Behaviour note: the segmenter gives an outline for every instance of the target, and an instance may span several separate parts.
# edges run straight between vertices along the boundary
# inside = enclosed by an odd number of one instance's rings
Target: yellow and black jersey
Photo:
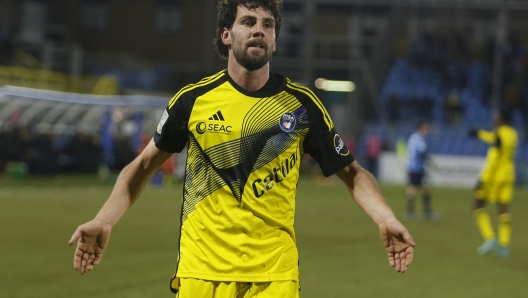
[[[485,164],[480,175],[481,182],[504,182],[513,183],[515,180],[515,162],[514,162],[518,140],[518,135],[515,129],[509,125],[502,125],[493,131],[479,130],[477,134],[479,138],[489,144],[490,146],[487,153]]]
[[[299,177],[299,168],[302,155],[307,152],[318,162],[324,174],[330,176],[354,161],[334,127],[331,118],[319,99],[310,89],[299,85],[280,75],[272,73],[266,85],[258,92],[250,92],[236,85],[225,70],[194,84],[188,85],[179,91],[170,101],[154,137],[156,145],[161,151],[180,152],[188,144],[177,271],[170,286],[175,292],[178,286],[178,278],[193,278],[222,281],[259,282],[279,280],[298,280],[298,252],[295,244],[294,219],[296,188]]]

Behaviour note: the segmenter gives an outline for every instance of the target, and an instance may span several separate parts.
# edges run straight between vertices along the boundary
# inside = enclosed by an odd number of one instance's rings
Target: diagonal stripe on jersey
[[[224,143],[208,148],[204,151],[206,158],[210,160],[211,166],[231,189],[235,197],[240,202],[244,187],[251,173],[272,161],[294,144],[300,136],[308,134],[308,124],[306,110],[295,97],[285,91],[275,96],[260,99],[248,112],[243,122],[241,138]],[[285,111],[292,113],[300,121],[292,132],[285,132],[281,129],[279,121]]]
[[[212,164],[197,142],[191,134],[189,139],[188,160],[184,188],[185,198],[183,206],[182,219],[182,223],[186,220],[188,215],[195,210],[195,206],[202,200],[217,190],[225,186],[226,184],[225,180],[214,170]]]

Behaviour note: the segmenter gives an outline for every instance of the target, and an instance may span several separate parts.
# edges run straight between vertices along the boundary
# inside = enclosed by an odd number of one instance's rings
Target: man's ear
[[[223,43],[228,47],[230,47],[232,43],[231,40],[230,32],[227,28],[223,28],[221,34],[221,38]]]
[[[276,41],[273,45],[273,52],[277,51],[276,50],[277,43]]]

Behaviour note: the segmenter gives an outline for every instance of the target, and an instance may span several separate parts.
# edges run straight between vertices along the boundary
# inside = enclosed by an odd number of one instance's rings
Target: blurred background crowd
[[[475,127],[492,129],[491,112],[493,108],[507,107],[513,110],[513,125],[520,131],[521,141],[517,155],[519,183],[524,183],[528,161],[528,17],[528,1],[489,1],[451,0],[439,1],[285,0],[284,20],[275,55],[271,62],[273,70],[313,89],[326,105],[338,129],[357,159],[376,175],[378,171],[378,157],[384,152],[403,152],[402,147],[419,120],[427,119],[433,124],[429,140],[431,154],[484,156],[488,145],[467,137],[467,129]],[[15,171],[44,175],[73,172],[96,173],[103,167],[116,172],[134,158],[144,141],[153,133],[161,113],[138,111],[137,106],[148,107],[153,97],[167,101],[181,88],[226,67],[225,62],[216,56],[212,44],[215,27],[215,0],[5,0],[0,3],[0,172]],[[354,82],[355,89],[350,92],[333,92],[317,89],[314,83],[317,78]],[[58,92],[68,92],[87,97],[70,97]],[[43,92],[31,92],[24,88],[37,88]],[[159,111],[164,108],[157,105],[148,109]],[[143,121],[136,121],[137,113],[142,113]],[[127,97],[134,97],[134,105],[127,101]]]

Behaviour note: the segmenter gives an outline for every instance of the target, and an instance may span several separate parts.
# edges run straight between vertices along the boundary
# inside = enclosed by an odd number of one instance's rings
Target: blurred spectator
[[[448,123],[458,123],[463,117],[464,111],[465,113],[465,109],[460,103],[459,98],[456,92],[451,92],[451,93],[447,98],[444,104],[443,108],[446,119]]]
[[[8,164],[24,164],[30,174],[39,175],[52,175],[60,173],[75,173],[94,174],[98,171],[102,161],[102,154],[103,150],[100,136],[78,132],[74,135],[57,135],[49,133],[38,133],[23,127],[17,127],[8,123],[3,125],[2,130],[0,130],[0,173],[5,172]],[[116,151],[120,158],[120,165],[128,159],[135,157],[131,144],[126,140],[120,139],[119,146],[116,146]]]
[[[377,178],[378,174],[378,162],[379,156],[381,152],[382,146],[382,139],[378,134],[372,133],[366,136],[366,149],[367,153],[366,164],[366,168],[373,176]]]

